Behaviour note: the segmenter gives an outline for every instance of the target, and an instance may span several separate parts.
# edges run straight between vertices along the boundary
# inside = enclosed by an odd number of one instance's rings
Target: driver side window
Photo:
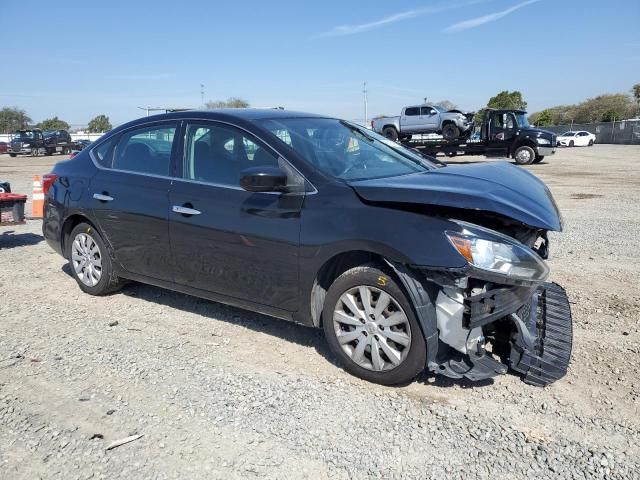
[[[175,123],[170,125],[158,125],[136,129],[124,133],[120,138],[116,147],[113,162],[113,168],[126,171],[140,173],[164,176],[168,176],[171,152],[176,129]]]
[[[227,186],[239,187],[242,171],[251,167],[264,166],[279,167],[278,157],[266,147],[259,145],[257,140],[244,131],[226,124],[209,122],[191,122],[186,126],[185,147],[183,166],[183,178]]]

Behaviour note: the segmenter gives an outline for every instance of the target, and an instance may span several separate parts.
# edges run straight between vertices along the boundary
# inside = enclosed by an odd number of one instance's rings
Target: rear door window
[[[113,155],[113,168],[126,171],[140,173],[164,176],[168,176],[171,154],[176,128],[176,123],[147,126],[125,132],[120,136]]]

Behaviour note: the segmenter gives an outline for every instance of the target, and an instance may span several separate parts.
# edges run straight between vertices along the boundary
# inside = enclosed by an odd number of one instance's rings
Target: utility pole
[[[201,103],[201,106],[204,110],[205,105],[204,100],[204,84],[200,84]]]
[[[363,91],[362,91],[364,99],[364,126],[366,126],[367,122],[368,112],[367,95],[366,80],[363,84]]]

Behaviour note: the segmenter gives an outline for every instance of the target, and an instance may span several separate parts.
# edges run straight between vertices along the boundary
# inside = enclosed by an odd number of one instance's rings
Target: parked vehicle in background
[[[11,193],[11,187],[9,182],[0,180],[0,193]]]
[[[486,109],[480,127],[473,132],[467,140],[460,142],[426,140],[415,137],[401,142],[406,146],[417,149],[427,155],[435,155],[441,153],[452,157],[458,155],[483,155],[489,157],[511,157],[520,165],[525,165],[541,162],[545,156],[554,154],[556,142],[555,135],[551,132],[531,127],[528,122],[526,112],[522,110],[502,110]]]
[[[19,154],[24,154],[33,156],[48,155],[55,153],[68,154],[71,150],[71,138],[69,134],[66,130],[60,130],[43,132],[41,129],[21,129],[15,133],[10,143],[9,152],[10,156],[14,157]]]
[[[72,145],[72,149],[77,151],[81,151],[82,150],[92,143],[92,141],[87,139],[79,139],[81,140],[77,140],[73,141]]]
[[[425,369],[454,378],[485,379],[514,369],[530,384],[546,385],[562,377],[567,370],[572,344],[570,304],[562,287],[547,282],[548,231],[561,231],[561,218],[549,189],[533,175],[505,162],[442,166],[395,142],[350,122],[309,114],[278,110],[240,109],[236,111],[190,111],[146,117],[118,127],[68,161],[60,162],[43,180],[46,199],[42,233],[51,247],[70,261],[70,270],[82,291],[100,296],[120,288],[123,279],[135,280],[237,306],[324,330],[328,345],[347,371],[381,385],[408,382]]]
[[[6,154],[8,151],[8,143],[6,142],[0,141],[0,154]]]
[[[557,137],[557,146],[566,146],[570,147],[579,146],[593,146],[597,137],[593,134],[587,131],[569,131],[562,134]]]
[[[47,140],[47,154],[50,155],[56,153],[67,154],[71,152],[73,146],[73,142],[68,131],[63,130],[44,131],[45,140]]]
[[[372,121],[372,130],[382,134],[387,138],[394,141],[407,138],[414,134],[435,133],[440,134],[447,140],[453,140],[466,135],[472,130],[473,124],[472,120],[473,114],[463,112],[459,110],[447,110],[437,105],[426,104],[417,106],[411,106],[403,108],[400,116],[379,118]]]

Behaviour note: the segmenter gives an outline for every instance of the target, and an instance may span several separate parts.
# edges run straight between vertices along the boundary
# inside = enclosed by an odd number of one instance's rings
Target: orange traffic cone
[[[43,187],[39,176],[34,174],[33,181],[32,210],[32,218],[43,218],[44,208],[44,196]]]

